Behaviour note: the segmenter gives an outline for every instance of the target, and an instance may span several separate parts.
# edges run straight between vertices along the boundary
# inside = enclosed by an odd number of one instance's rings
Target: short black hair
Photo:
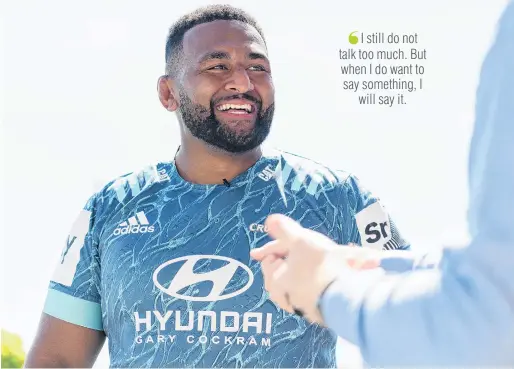
[[[198,25],[218,20],[230,20],[243,22],[255,28],[263,39],[266,45],[265,39],[262,30],[254,18],[242,9],[226,4],[217,4],[198,8],[198,9],[183,16],[172,25],[169,30],[166,44],[165,53],[166,73],[171,76],[176,74],[182,49],[184,36],[187,31]]]

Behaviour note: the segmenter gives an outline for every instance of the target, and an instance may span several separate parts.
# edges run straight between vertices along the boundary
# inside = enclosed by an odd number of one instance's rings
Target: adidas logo
[[[127,221],[123,222],[114,230],[113,235],[137,234],[148,233],[154,232],[155,229],[154,226],[150,226],[148,220],[143,212],[141,211],[134,216],[129,218]]]

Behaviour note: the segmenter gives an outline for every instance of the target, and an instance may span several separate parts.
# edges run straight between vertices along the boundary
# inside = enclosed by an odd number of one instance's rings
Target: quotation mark
[[[351,33],[350,32],[349,39],[348,37],[350,44],[355,45],[359,42],[359,40],[357,36],[355,35],[354,34],[359,31],[355,31]]]

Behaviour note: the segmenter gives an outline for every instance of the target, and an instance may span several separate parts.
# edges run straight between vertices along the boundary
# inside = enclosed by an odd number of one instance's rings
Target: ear
[[[159,77],[158,82],[158,87],[157,85],[159,99],[161,103],[168,111],[173,112],[179,107],[178,98],[173,88],[174,82],[166,75],[162,75],[164,76]]]

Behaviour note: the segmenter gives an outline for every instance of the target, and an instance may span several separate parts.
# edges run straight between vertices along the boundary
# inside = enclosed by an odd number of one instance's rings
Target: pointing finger
[[[268,233],[272,238],[282,240],[292,240],[297,238],[301,234],[304,229],[301,225],[292,219],[284,215],[280,214],[273,214],[267,218],[265,223],[268,230]]]
[[[258,261],[263,261],[264,258],[273,255],[278,258],[282,258],[286,256],[289,252],[289,247],[286,243],[276,240],[274,240],[259,248],[254,249],[250,251],[250,256],[254,259]]]

